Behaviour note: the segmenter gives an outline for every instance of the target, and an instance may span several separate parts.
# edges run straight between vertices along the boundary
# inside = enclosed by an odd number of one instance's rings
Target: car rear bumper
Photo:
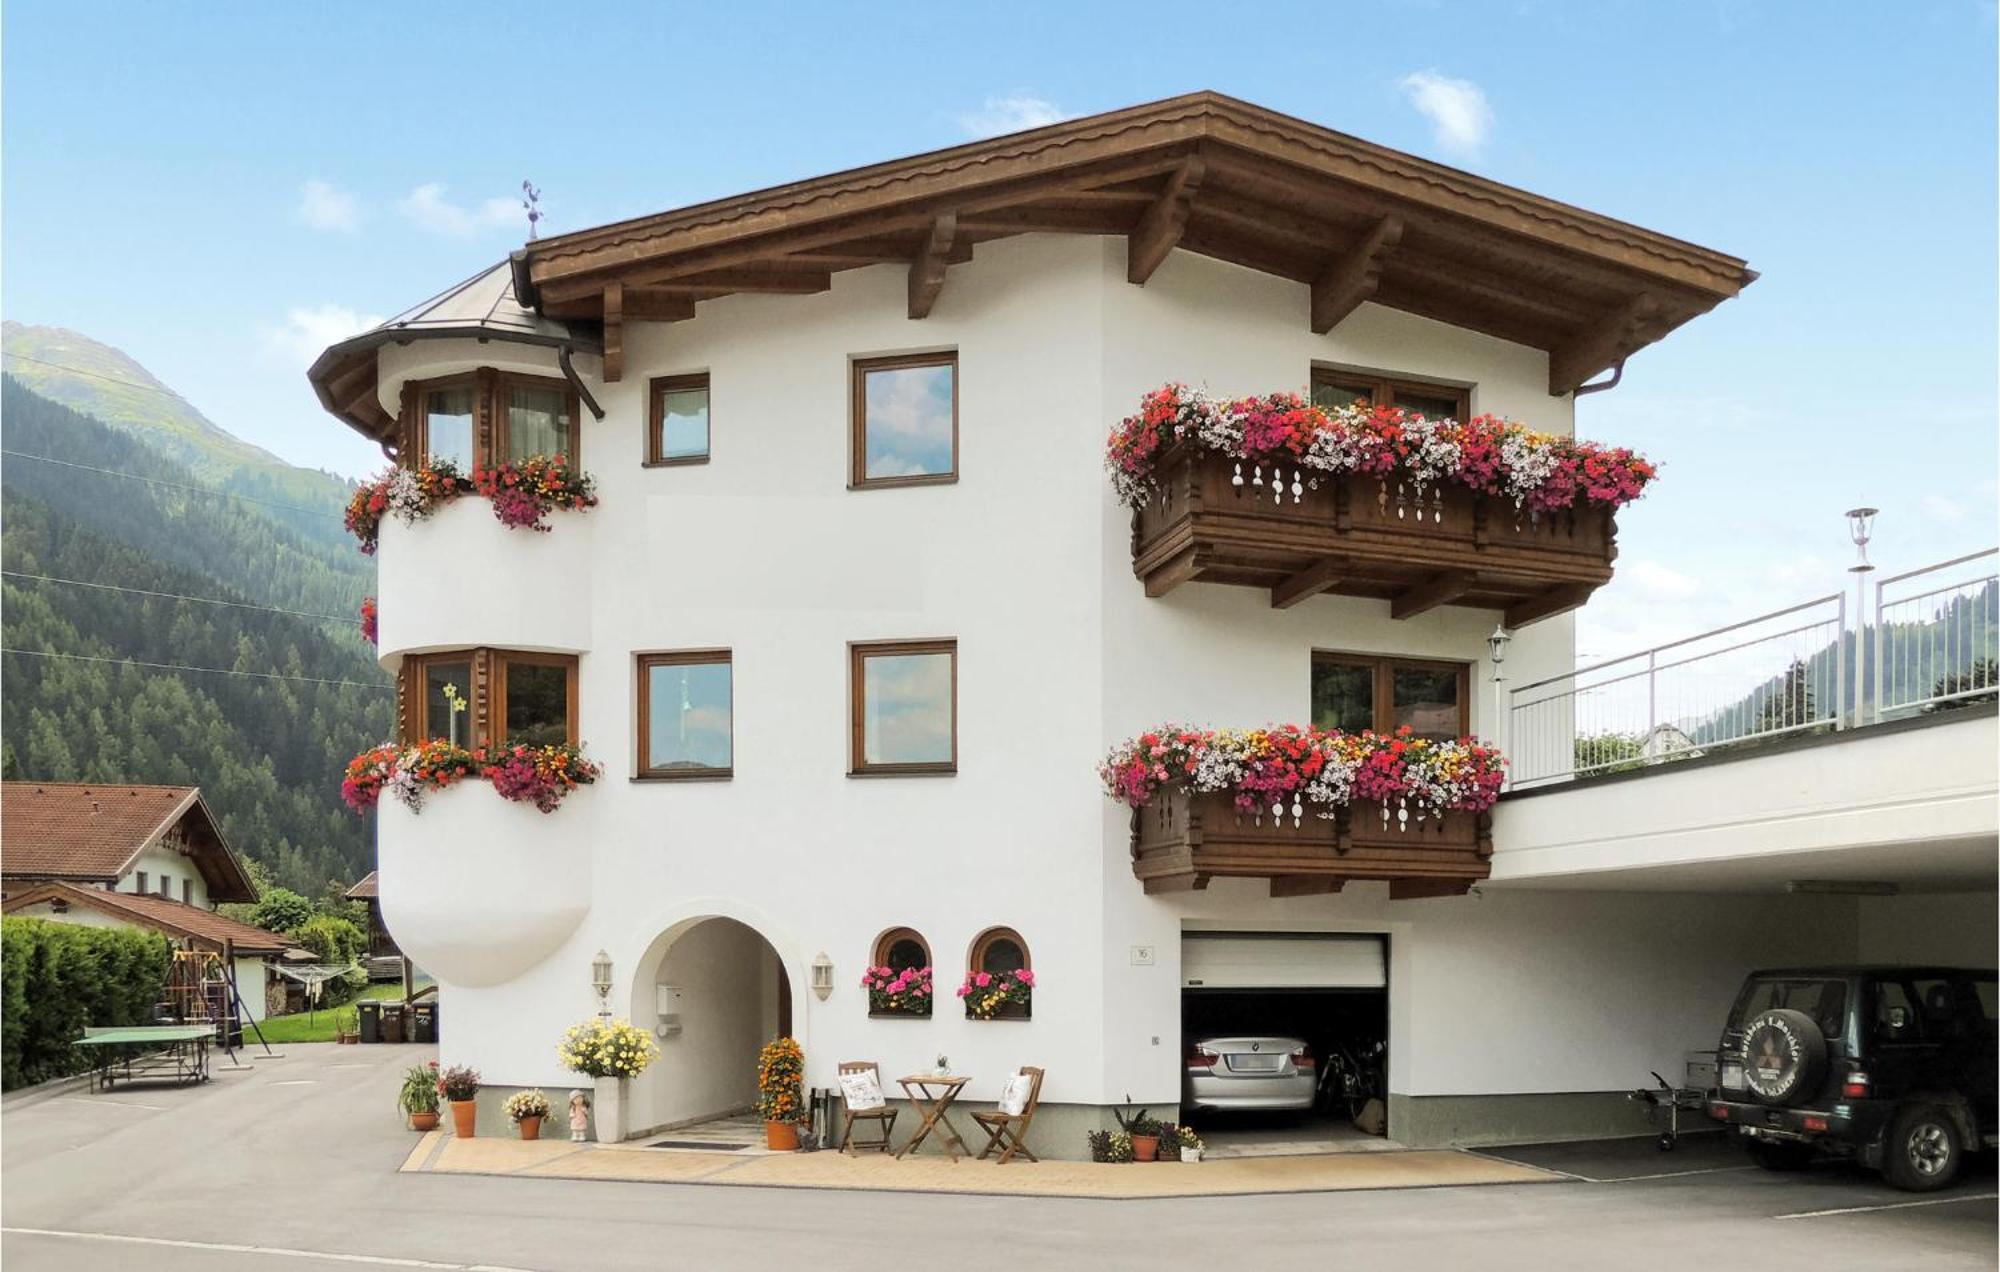
[[[1813,1108],[1778,1108],[1723,1096],[1712,1096],[1706,1103],[1706,1112],[1715,1121],[1734,1128],[1747,1139],[1803,1143],[1835,1149],[1864,1151],[1877,1142],[1894,1107],[1885,1101],[1851,1100]]]
[[[1308,1110],[1313,1107],[1316,1090],[1316,1075],[1308,1072],[1284,1076],[1260,1077],[1242,1077],[1191,1076],[1187,1083],[1187,1103],[1196,1108],[1219,1110]]]

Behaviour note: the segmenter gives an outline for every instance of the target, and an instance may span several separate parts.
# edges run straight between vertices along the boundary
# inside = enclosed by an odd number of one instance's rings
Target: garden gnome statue
[[[590,1104],[589,1096],[581,1090],[573,1090],[569,1093],[568,1104],[568,1120],[571,1132],[571,1141],[581,1143],[586,1141],[586,1132],[589,1124]]]

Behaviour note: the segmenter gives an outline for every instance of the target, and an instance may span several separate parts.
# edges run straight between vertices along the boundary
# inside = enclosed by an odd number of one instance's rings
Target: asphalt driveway
[[[428,1057],[426,1048],[303,1046],[197,1089],[130,1087],[102,1096],[78,1093],[0,1111],[0,1256],[10,1271],[125,1269],[310,1272],[340,1268],[531,1269],[548,1272],[801,1266],[820,1268],[1156,1268],[1162,1264],[1511,1269],[1730,1267],[1749,1259],[1760,1272],[1887,1268],[1992,1269],[1997,1261],[1994,1186],[1990,1168],[1949,1195],[1913,1198],[1845,1169],[1781,1176],[1750,1169],[1712,1144],[1659,1155],[1646,1143],[1533,1150],[1574,1182],[1351,1193],[1131,1201],[790,1190],[397,1173],[416,1140],[392,1110],[400,1068]]]

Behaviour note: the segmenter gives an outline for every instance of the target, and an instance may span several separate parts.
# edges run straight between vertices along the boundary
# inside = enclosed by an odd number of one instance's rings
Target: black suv
[[[1739,993],[1719,1045],[1717,1089],[1707,1102],[1709,1115],[1736,1128],[1757,1164],[1773,1170],[1800,1169],[1818,1153],[1854,1157],[1901,1189],[1925,1191],[1944,1187],[1958,1177],[1967,1154],[1996,1143],[1996,1070],[2000,1070],[1995,971],[1936,967],[1849,966],[1766,970],[1752,973]]]

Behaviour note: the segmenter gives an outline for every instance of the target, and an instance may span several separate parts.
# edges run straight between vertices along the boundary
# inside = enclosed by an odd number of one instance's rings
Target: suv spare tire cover
[[[1759,1014],[1746,1023],[1744,1034],[1744,1083],[1752,1095],[1763,1104],[1788,1105],[1802,1102],[1817,1094],[1827,1066],[1827,1045],[1823,1034],[1811,1017],[1792,1009],[1774,1009]]]

